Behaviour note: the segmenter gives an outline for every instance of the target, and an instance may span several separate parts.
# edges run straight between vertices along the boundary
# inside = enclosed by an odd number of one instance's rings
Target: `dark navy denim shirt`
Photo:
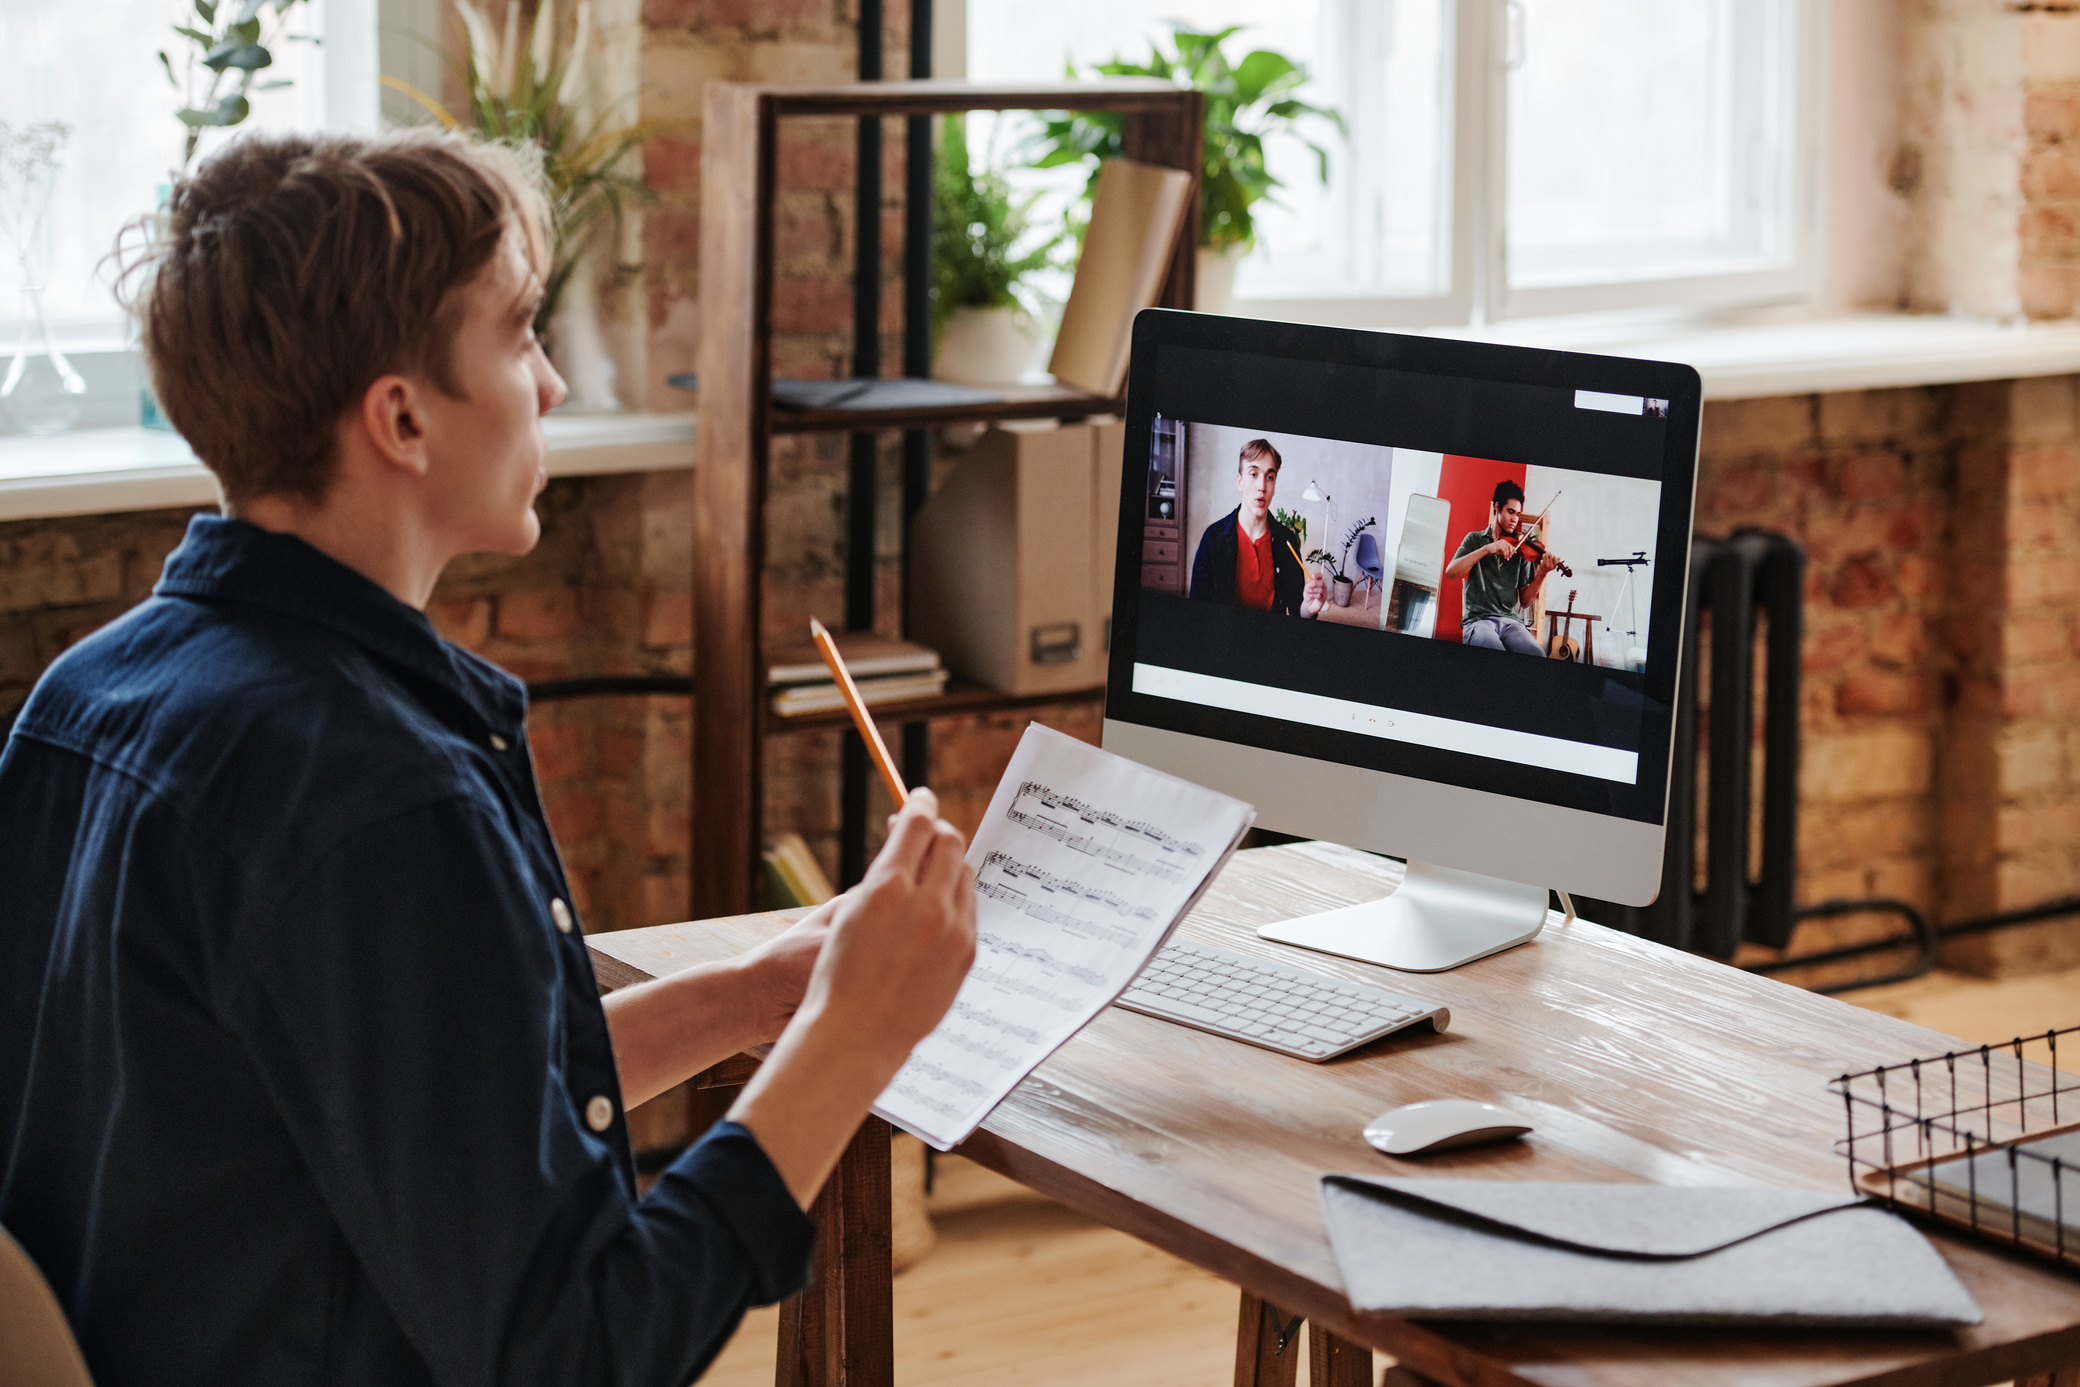
[[[438,637],[422,614],[299,540],[204,516],[168,560],[154,597],[64,655],[38,684],[0,755],[0,1220],[41,1266],[72,1322],[99,1387],[133,1384],[682,1384],[704,1368],[751,1304],[774,1302],[806,1283],[813,1229],[748,1131],[726,1123],[680,1157],[639,1201],[607,1027],[563,873],[535,792],[518,683]]]

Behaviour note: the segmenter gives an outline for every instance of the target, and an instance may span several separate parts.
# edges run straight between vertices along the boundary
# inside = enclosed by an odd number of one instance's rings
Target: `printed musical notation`
[[[1051,872],[1035,864],[1022,861],[1006,852],[993,850],[985,855],[977,878],[994,868],[1004,880],[1025,882],[1042,892],[1067,896],[1095,904],[1136,920],[1153,919],[1153,912],[1149,907],[1130,901],[1104,886],[1093,885]],[[1001,881],[997,884],[1008,892],[999,899],[1022,899],[1024,892]]]
[[[1199,894],[1255,816],[1245,804],[1147,769],[1034,724],[1029,726],[967,853],[977,877],[978,955],[948,1015],[918,1046],[876,1106],[877,1113],[943,1150],[967,1137],[1033,1068],[1118,997]]]

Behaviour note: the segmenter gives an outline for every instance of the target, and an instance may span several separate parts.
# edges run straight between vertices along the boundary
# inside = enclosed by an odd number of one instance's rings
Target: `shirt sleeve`
[[[1488,541],[1484,532],[1470,532],[1463,540],[1453,556],[1454,560],[1484,546]]]
[[[586,1125],[583,1106],[604,1092],[620,1107],[603,1015],[591,990],[572,995],[582,937],[557,933],[545,907],[560,884],[532,864],[491,807],[457,797],[351,833],[263,918],[241,923],[242,979],[222,1003],[354,1259],[441,1384],[684,1384],[711,1361],[751,1304],[775,1301],[806,1284],[813,1228],[748,1130],[725,1122],[677,1160],[640,1203],[630,1193],[616,1148]]]

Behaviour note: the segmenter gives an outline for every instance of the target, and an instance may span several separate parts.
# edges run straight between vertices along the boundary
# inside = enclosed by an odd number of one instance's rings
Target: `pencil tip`
[[[827,635],[828,631],[816,617],[812,616],[809,623],[812,636],[823,635]]]

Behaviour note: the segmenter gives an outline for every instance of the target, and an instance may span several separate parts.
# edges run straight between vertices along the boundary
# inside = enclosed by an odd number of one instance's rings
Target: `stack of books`
[[[788,832],[774,836],[763,855],[768,895],[773,908],[783,908],[820,905],[832,899],[836,893],[809,846],[800,833]]]
[[[948,677],[937,652],[919,644],[852,631],[834,638],[864,702],[869,706],[932,697],[942,693]],[[772,651],[768,675],[774,714],[792,716],[844,708],[843,697],[813,644],[806,642]]]

